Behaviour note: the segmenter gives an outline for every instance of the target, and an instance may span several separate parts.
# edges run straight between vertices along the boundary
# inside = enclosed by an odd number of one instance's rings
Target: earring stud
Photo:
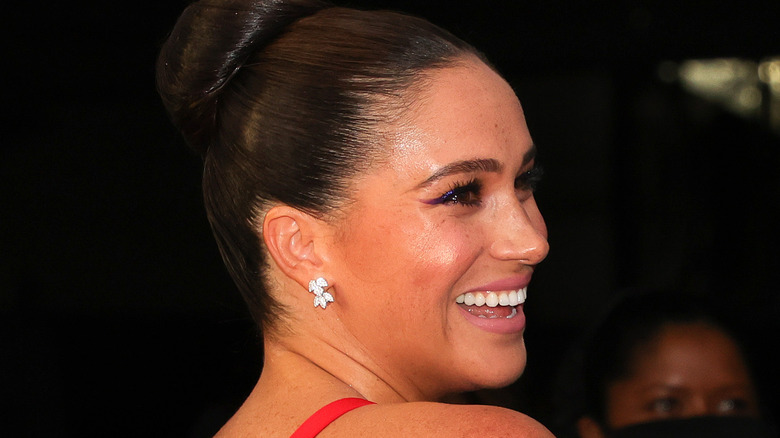
[[[334,298],[331,293],[324,290],[329,286],[327,281],[322,277],[318,277],[318,278],[309,282],[309,292],[314,293],[314,307],[322,307],[324,310],[329,302],[334,302]]]

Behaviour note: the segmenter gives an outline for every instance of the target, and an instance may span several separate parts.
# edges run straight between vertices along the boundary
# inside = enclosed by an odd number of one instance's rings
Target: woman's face
[[[525,324],[522,302],[534,268],[548,253],[547,231],[531,191],[538,175],[534,167],[534,148],[519,100],[505,81],[481,62],[470,60],[464,65],[435,71],[404,123],[397,125],[389,141],[390,157],[356,181],[354,201],[347,207],[330,244],[334,251],[329,266],[336,298],[339,319],[351,340],[341,346],[408,399],[428,399],[449,392],[506,385],[521,375],[526,359],[523,335]]]
[[[668,325],[662,330],[654,341],[637,353],[634,359],[634,373],[628,378],[614,383],[608,387],[607,422],[614,428],[655,420],[711,415],[728,415],[759,416],[758,406],[751,379],[739,349],[730,338],[717,329],[702,323]]]

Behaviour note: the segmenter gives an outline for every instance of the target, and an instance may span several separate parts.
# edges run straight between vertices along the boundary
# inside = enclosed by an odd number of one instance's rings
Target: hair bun
[[[220,91],[252,53],[280,34],[285,27],[303,17],[308,16],[331,5],[319,0],[202,0],[189,5],[181,15],[168,38],[163,45],[157,61],[156,76],[158,91],[175,125],[179,128],[188,144],[204,157],[214,136],[217,100]]]

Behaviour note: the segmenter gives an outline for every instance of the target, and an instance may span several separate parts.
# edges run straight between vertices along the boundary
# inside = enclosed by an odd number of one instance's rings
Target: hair
[[[721,332],[731,339],[741,352],[743,359],[749,367],[748,361],[736,334],[731,327],[731,323],[723,318],[717,307],[705,301],[676,291],[629,290],[624,294],[620,294],[598,321],[585,335],[570,353],[569,360],[565,361],[557,383],[555,403],[558,407],[553,427],[559,436],[578,436],[574,431],[575,420],[583,416],[589,417],[607,429],[608,388],[617,381],[631,376],[635,369],[637,353],[644,347],[655,341],[665,328],[678,325],[703,324]]]
[[[267,262],[261,234],[263,215],[271,205],[286,204],[321,218],[333,214],[349,199],[350,180],[384,156],[383,135],[413,102],[414,90],[421,90],[431,70],[457,65],[471,54],[485,60],[473,47],[423,19],[388,11],[365,11],[338,7],[316,0],[200,0],[187,7],[163,45],[157,63],[157,88],[175,126],[180,130],[188,144],[204,158],[203,189],[206,212],[224,262],[260,328],[268,329],[283,309],[268,294]]]

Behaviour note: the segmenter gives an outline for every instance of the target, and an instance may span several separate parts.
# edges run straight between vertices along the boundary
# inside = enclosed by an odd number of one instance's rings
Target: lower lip
[[[475,316],[470,313],[459,304],[458,307],[464,317],[467,321],[485,331],[500,334],[515,334],[520,333],[524,330],[526,321],[523,311],[523,305],[521,304],[516,307],[517,312],[514,317],[510,318],[501,317],[497,318],[484,318]]]

